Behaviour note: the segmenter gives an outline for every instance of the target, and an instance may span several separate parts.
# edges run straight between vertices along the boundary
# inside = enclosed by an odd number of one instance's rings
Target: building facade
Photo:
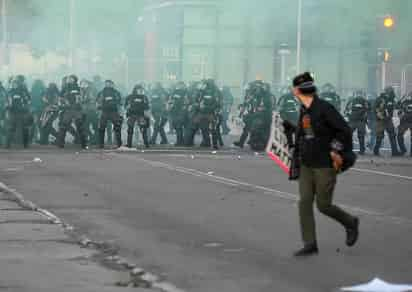
[[[143,16],[143,22],[145,39],[144,72],[145,80],[150,81],[198,80],[204,78],[211,77],[234,88],[242,88],[246,82],[258,78],[268,81],[276,87],[287,85],[296,73],[296,8],[291,1],[266,1],[264,6],[260,7],[254,1],[212,0],[153,0],[147,2]],[[329,82],[335,85],[342,94],[349,94],[355,89],[368,87],[368,91],[377,92],[381,90],[383,78],[387,85],[393,85],[400,91],[402,85],[409,89],[412,78],[412,66],[407,67],[406,73],[402,73],[408,53],[401,58],[396,49],[392,50],[393,56],[386,66],[386,72],[382,72],[382,64],[378,57],[372,60],[365,56],[377,54],[376,48],[361,46],[363,27],[374,28],[376,17],[387,11],[395,14],[401,30],[402,15],[398,15],[394,4],[385,0],[379,0],[383,4],[367,8],[369,23],[364,21],[365,13],[360,6],[358,10],[351,9],[353,0],[340,3],[319,3],[312,7],[304,6],[305,16],[303,22],[301,70],[313,71],[319,84]],[[400,34],[395,32],[388,37],[394,39],[388,44],[401,43]],[[352,21],[346,22],[349,17]]]

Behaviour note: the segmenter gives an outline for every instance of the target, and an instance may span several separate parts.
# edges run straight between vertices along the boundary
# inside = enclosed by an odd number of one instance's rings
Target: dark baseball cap
[[[318,90],[317,89],[314,82],[314,78],[312,76],[309,72],[305,72],[301,74],[296,76],[293,80],[293,87],[295,87],[299,89],[302,93],[306,94],[310,94],[314,93]]]

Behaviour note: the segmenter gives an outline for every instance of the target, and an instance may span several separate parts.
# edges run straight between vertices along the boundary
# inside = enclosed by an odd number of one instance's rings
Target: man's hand
[[[333,151],[329,153],[331,157],[333,162],[333,166],[336,171],[336,172],[340,172],[341,169],[343,164],[343,159],[341,155]]]

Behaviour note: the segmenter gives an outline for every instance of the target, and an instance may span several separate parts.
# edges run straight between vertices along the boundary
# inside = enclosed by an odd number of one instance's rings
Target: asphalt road
[[[213,154],[209,151],[170,151],[166,150],[124,153],[91,151],[78,153],[74,150],[59,150],[51,148],[0,152],[0,180],[24,194],[26,198],[56,214],[94,239],[107,241],[118,248],[122,254],[185,290],[197,292],[221,291],[236,292],[267,291],[300,292],[338,291],[340,287],[367,282],[376,276],[389,282],[412,283],[412,192],[412,158],[377,160],[371,157],[362,158],[355,169],[339,177],[335,201],[361,218],[361,236],[358,246],[348,249],[344,244],[345,233],[342,227],[321,215],[317,215],[317,227],[320,255],[305,259],[295,259],[290,255],[301,246],[296,205],[298,192],[296,183],[289,182],[284,174],[266,156],[229,149]],[[37,156],[43,162],[32,162]]]

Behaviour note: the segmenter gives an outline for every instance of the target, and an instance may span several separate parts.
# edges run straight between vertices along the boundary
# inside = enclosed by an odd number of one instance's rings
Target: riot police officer
[[[33,118],[30,112],[30,108],[31,98],[27,90],[19,80],[13,80],[11,85],[11,89],[8,93],[6,108],[7,133],[6,142],[6,148],[11,148],[11,143],[18,129],[21,128],[22,132],[22,140],[24,148],[27,148],[29,143],[30,128],[33,122]]]
[[[405,133],[409,130],[411,135],[410,150],[410,154],[412,157],[412,92],[410,92],[410,93],[401,99],[398,104],[399,110],[398,114],[400,117],[400,124],[398,128],[398,133],[397,138],[400,149],[400,154],[403,155],[407,152],[405,145],[404,138]]]
[[[32,86],[31,90],[32,104],[31,102],[34,121],[31,131],[30,136],[30,140],[32,143],[34,139],[35,140],[37,141],[37,137],[40,131],[40,126],[39,128],[40,121],[40,117],[44,107],[42,100],[44,96],[46,91],[46,87],[43,81],[39,79],[35,80]]]
[[[6,135],[5,122],[6,111],[7,97],[7,91],[3,86],[3,85],[0,80],[0,145],[3,145],[5,136]]]
[[[87,144],[85,130],[84,128],[85,124],[85,116],[82,110],[81,101],[81,97],[80,88],[78,84],[78,79],[76,75],[72,75],[68,77],[67,82],[64,86],[62,93],[62,98],[60,102],[60,108],[62,112],[60,117],[59,126],[58,141],[57,143],[58,147],[63,148],[65,144],[65,140],[67,131],[69,131],[72,125],[73,121],[76,127],[75,139],[76,135],[81,145],[81,149],[87,149]]]
[[[185,145],[189,147],[194,146],[195,134],[199,131],[200,127],[199,99],[202,85],[203,82],[192,82],[189,87],[188,90],[186,103],[187,119],[184,136]]]
[[[357,130],[358,139],[360,148],[359,153],[362,156],[365,152],[365,141],[367,118],[368,112],[370,107],[368,102],[363,92],[360,91],[355,92],[353,97],[347,104],[345,110],[345,114],[349,120],[349,125],[352,129],[352,133]]]
[[[105,80],[105,86],[101,92],[99,92],[97,99],[97,109],[101,111],[99,122],[99,146],[102,150],[104,148],[104,144],[105,134],[108,122],[113,123],[117,146],[119,148],[122,144],[121,130],[122,128],[123,118],[119,112],[119,108],[121,105],[121,93],[114,88],[114,82],[111,80]]]
[[[127,132],[127,147],[130,148],[132,147],[133,136],[135,124],[137,123],[141,132],[144,144],[147,149],[149,146],[148,133],[148,129],[150,125],[150,118],[148,114],[149,106],[149,100],[145,94],[145,90],[141,85],[137,85],[133,90],[132,94],[127,97],[125,104],[127,119],[127,123],[128,127]]]
[[[151,139],[151,144],[156,145],[157,137],[160,133],[161,140],[160,144],[168,144],[167,136],[164,128],[167,122],[167,112],[166,108],[167,98],[167,94],[166,90],[162,86],[158,81],[150,92],[150,99],[152,115],[154,120],[153,133]]]
[[[341,101],[340,96],[336,93],[336,89],[335,88],[332,84],[328,83],[326,83],[326,84],[322,86],[320,95],[319,97],[324,100],[328,102],[334,106],[336,110],[340,112],[341,110]]]
[[[187,120],[186,104],[187,98],[187,90],[186,86],[184,82],[178,82],[175,88],[169,98],[168,103],[168,109],[170,116],[172,127],[176,133],[176,142],[175,146],[184,146],[184,131]]]
[[[273,97],[267,86],[263,81],[258,81],[260,82],[255,82],[254,88],[251,94],[252,96],[251,102],[252,106],[252,113],[250,133],[250,138],[249,143],[252,149],[256,151],[262,151],[265,147],[270,134],[270,130],[272,118]]]
[[[216,85],[213,79],[208,79],[203,82],[199,97],[199,122],[200,128],[202,135],[202,147],[210,147],[212,143],[214,149],[218,149],[219,138],[218,131],[218,114],[220,110],[221,103],[221,94]],[[212,140],[211,142],[210,136],[212,136]]]
[[[292,93],[291,88],[284,88],[281,92],[281,96],[278,101],[276,106],[279,111],[280,118],[282,119],[288,144],[288,145],[294,146],[294,134],[296,133],[296,129],[298,121],[299,113],[299,104],[296,98]]]
[[[399,156],[396,140],[395,130],[393,122],[393,116],[395,108],[395,96],[394,91],[392,87],[387,87],[384,91],[376,100],[375,104],[376,126],[376,141],[374,149],[374,154],[378,156],[380,155],[379,151],[381,146],[384,139],[384,132],[386,131],[389,137],[392,152],[392,156]]]
[[[95,145],[98,143],[99,123],[99,119],[96,104],[97,93],[94,87],[90,81],[83,79],[80,83],[81,95],[82,107],[86,118],[85,123],[85,131],[89,142],[90,140],[90,144]]]
[[[227,86],[223,86],[222,91],[223,100],[222,113],[222,123],[221,121],[222,127],[222,133],[223,135],[227,135],[230,133],[230,129],[228,125],[228,122],[232,107],[233,107],[234,101],[234,97],[230,89],[231,88]]]
[[[370,108],[368,112],[367,122],[370,133],[369,140],[367,144],[367,147],[372,151],[373,151],[376,140],[376,115],[374,111],[375,108],[376,96],[375,94],[370,93],[368,94],[367,95],[367,100],[369,104]]]
[[[49,142],[49,136],[52,135],[55,139],[56,142],[58,138],[58,134],[53,125],[54,121],[58,118],[59,107],[58,105],[60,94],[58,87],[55,83],[50,83],[47,88],[44,96],[43,97],[43,102],[44,108],[41,114],[39,123],[40,133],[40,145],[47,145]]]
[[[244,90],[245,92],[244,100],[239,106],[239,108],[240,112],[238,117],[242,119],[244,124],[241,135],[239,139],[239,140],[234,142],[233,145],[238,147],[243,148],[245,143],[249,136],[250,132],[251,123],[252,111],[252,102],[251,104],[252,97],[251,93],[253,89],[254,83],[255,82],[251,82],[246,85],[246,86]]]

